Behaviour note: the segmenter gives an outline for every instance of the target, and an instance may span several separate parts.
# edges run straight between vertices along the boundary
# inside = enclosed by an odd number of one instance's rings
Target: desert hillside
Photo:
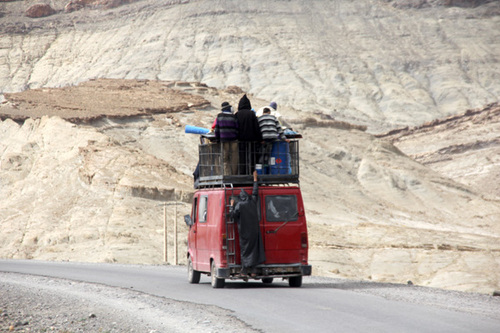
[[[487,293],[500,289],[499,111],[500,74],[499,2],[483,1],[419,1],[419,6],[407,1],[223,1],[117,1],[118,6],[108,6],[106,1],[87,1],[88,5],[66,12],[67,1],[46,1],[56,13],[42,18],[28,18],[24,12],[36,1],[5,1],[0,3],[0,87],[2,95],[0,106],[0,257],[11,258],[159,264],[163,262],[163,203],[177,203],[179,262],[184,264],[185,230],[181,216],[189,212],[193,171],[197,161],[197,135],[183,133],[186,125],[209,127],[224,100],[236,105],[245,92],[256,109],[275,100],[286,124],[303,135],[300,144],[301,184],[309,226],[310,258],[314,274],[367,280],[405,283]],[[173,245],[174,207],[167,206],[169,248]],[[174,263],[174,253],[170,249],[167,261]]]
[[[313,1],[196,1],[182,0],[156,1],[152,0],[126,1],[86,0],[87,5],[66,10],[69,0],[27,0],[2,2],[0,22],[0,57],[0,92],[15,92],[31,88],[66,86],[97,78],[117,78],[201,82],[219,89],[237,86],[259,98],[308,112],[321,111],[338,119],[369,126],[370,131],[417,125],[498,101],[500,76],[500,3],[496,1],[405,0]],[[40,1],[54,8],[55,14],[39,18],[26,17],[25,11]]]
[[[469,110],[465,113],[427,123],[417,127],[399,129],[377,136],[388,139],[404,152],[417,161],[459,182],[473,187],[477,191],[498,198],[500,197],[500,107],[499,103],[493,103],[482,108]]]
[[[219,90],[195,83],[101,79],[62,89],[45,88],[6,95],[8,99],[0,108],[11,113],[1,124],[1,164],[0,218],[2,222],[1,257],[137,263],[161,263],[163,259],[163,204],[179,201],[178,220],[188,212],[192,188],[192,172],[196,164],[198,136],[184,133],[185,125],[209,127],[224,99],[235,105],[242,95],[237,89]],[[498,269],[500,203],[469,187],[445,177],[408,157],[385,139],[377,138],[357,126],[332,120],[319,114],[305,117],[302,112],[289,109],[285,121],[304,136],[301,142],[301,185],[306,205],[310,234],[310,260],[316,274],[382,281],[405,282],[455,289],[488,292],[499,287]],[[94,104],[107,95],[120,102],[114,107],[109,103],[108,116]],[[169,262],[173,262],[173,207],[169,207]],[[178,228],[180,262],[184,263],[185,225]],[[256,108],[266,102],[249,96]],[[143,100],[144,104],[133,107],[135,100]],[[162,100],[151,99],[152,95],[162,95]],[[32,117],[19,117],[23,112]]]

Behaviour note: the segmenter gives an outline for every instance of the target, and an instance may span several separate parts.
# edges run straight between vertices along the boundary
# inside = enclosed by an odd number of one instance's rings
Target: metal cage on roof
[[[271,143],[245,142],[237,142],[223,143],[217,142],[203,143],[199,145],[199,177],[195,182],[195,187],[199,188],[204,187],[214,187],[229,183],[242,186],[251,184],[253,180],[252,174],[255,169],[259,175],[259,182],[267,184],[278,184],[299,183],[299,145],[298,140],[293,140],[289,142],[283,141],[276,141]]]

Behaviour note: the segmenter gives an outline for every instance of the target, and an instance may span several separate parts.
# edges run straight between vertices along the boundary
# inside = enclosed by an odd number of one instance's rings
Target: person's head
[[[270,114],[271,113],[271,109],[269,107],[265,107],[263,110],[263,114]]]
[[[275,110],[277,110],[277,103],[273,101],[272,101],[269,106]]]
[[[248,200],[248,196],[249,197],[245,190],[243,189],[242,189],[239,195],[239,199],[240,201],[244,201]]]
[[[238,111],[241,110],[251,110],[252,108],[250,101],[245,94],[240,100],[238,106]]]
[[[221,105],[221,111],[226,112],[232,112],[232,106],[227,102],[223,102]]]

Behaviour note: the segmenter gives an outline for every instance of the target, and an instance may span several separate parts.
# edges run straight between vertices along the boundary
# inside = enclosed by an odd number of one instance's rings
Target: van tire
[[[273,282],[273,278],[272,277],[270,278],[262,278],[262,282],[265,284],[271,284]]]
[[[211,266],[211,284],[213,288],[223,288],[225,284],[225,279],[223,279],[217,278],[216,273],[216,268],[215,261],[212,261]]]
[[[193,258],[189,257],[188,262],[188,279],[189,283],[194,284],[198,284],[200,280],[201,274],[199,271],[194,270],[193,266],[192,259]]]
[[[301,287],[302,283],[302,276],[294,276],[289,278],[289,286],[292,287]]]

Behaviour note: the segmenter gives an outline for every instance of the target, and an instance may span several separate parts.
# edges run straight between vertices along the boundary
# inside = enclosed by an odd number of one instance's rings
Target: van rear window
[[[266,218],[268,222],[295,221],[298,219],[298,214],[297,199],[295,195],[280,195],[274,196],[268,195],[265,200],[266,210]]]
[[[202,223],[207,221],[207,206],[208,196],[201,196],[200,198],[198,216],[198,221]]]

